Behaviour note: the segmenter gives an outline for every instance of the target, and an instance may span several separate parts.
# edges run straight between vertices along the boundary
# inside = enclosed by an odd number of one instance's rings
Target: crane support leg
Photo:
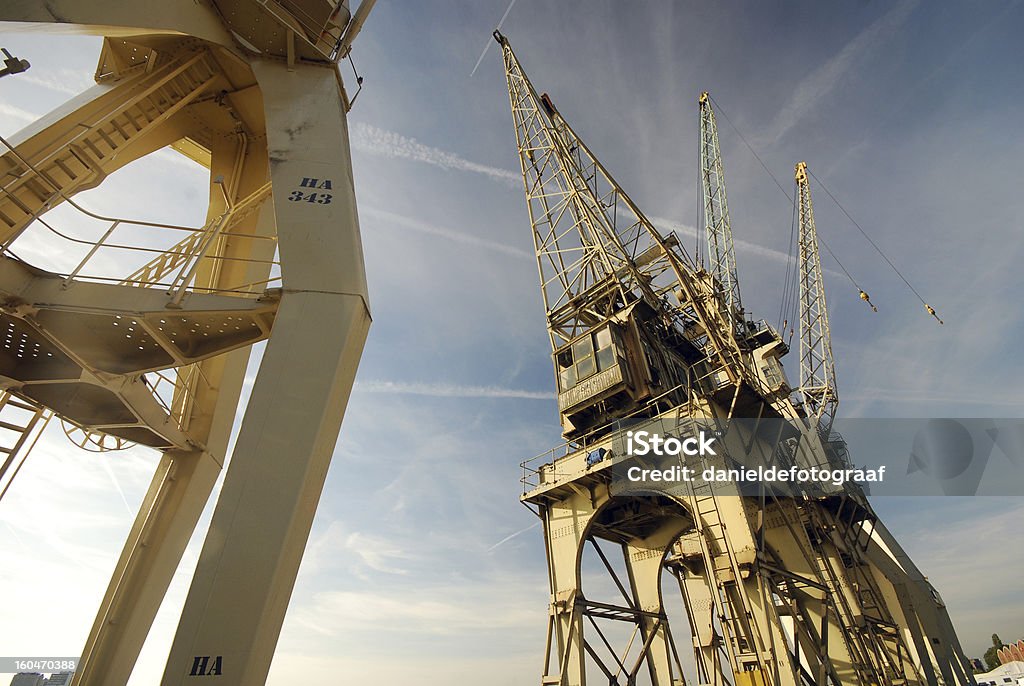
[[[239,434],[232,459],[169,656],[162,684],[168,686],[192,683],[201,676],[217,675],[224,686],[264,684],[328,468],[370,321],[357,219],[344,105],[335,68],[297,65],[292,72],[284,62],[256,61],[252,65],[264,97],[274,201],[285,290]]]
[[[800,607],[810,629],[814,631],[820,642],[815,657],[818,664],[811,664],[812,671],[823,669],[841,683],[859,683],[855,663],[847,641],[847,634],[838,608],[844,607],[839,594],[844,592],[839,580],[833,578],[822,545],[809,540],[798,509],[791,501],[782,501],[770,509],[769,524],[765,531],[766,544],[775,554],[781,566],[796,579],[806,579],[817,586],[804,585],[801,590]],[[785,637],[778,636],[779,645],[785,645]]]
[[[680,534],[694,526],[692,517],[682,505],[641,497],[609,498],[607,484],[593,484],[589,489],[574,486],[540,507],[544,528],[551,595],[548,633],[542,684],[565,686],[586,686],[588,673],[602,683],[636,683],[638,673],[645,668],[653,686],[676,686],[682,680],[682,668],[662,601],[660,581],[666,554]],[[594,552],[598,564],[587,569],[604,569],[603,580],[619,590],[609,599],[595,597],[610,585],[598,584],[586,595],[581,572],[584,552]],[[635,508],[645,523],[640,529],[609,527],[609,518],[614,519],[616,507]],[[623,553],[625,575],[621,575],[603,550],[612,540]],[[626,626],[627,642],[612,625]],[[614,512],[610,516],[602,510],[607,505]]]
[[[676,573],[683,602],[690,626],[692,643],[698,672],[698,683],[720,686],[727,681],[722,670],[724,648],[721,635],[715,627],[715,602],[700,544],[696,539],[701,533],[695,531],[683,536],[677,545],[678,556]]]
[[[248,348],[199,362],[190,393],[189,434],[205,444],[205,450],[164,452],[113,574],[80,660],[75,686],[120,686],[127,682],[184,551],[223,466],[250,353]],[[224,193],[212,179],[231,179],[233,201],[244,197],[265,182],[268,173],[265,149],[240,139],[215,139],[211,152],[209,218],[224,211]],[[211,260],[201,263],[199,282],[217,285],[234,282],[258,282],[266,278],[269,269],[264,263]],[[273,236],[275,219],[268,205],[239,222],[238,230],[257,235]],[[225,256],[249,254],[266,262],[273,258],[273,241],[259,241],[254,245],[241,242],[222,251]]]
[[[219,461],[206,451],[168,451],[163,455],[113,574],[80,660],[75,682],[76,686],[113,686],[127,683],[166,591],[221,469]]]
[[[680,518],[667,520],[655,532],[643,539],[634,539],[625,543],[623,549],[635,606],[647,613],[639,618],[641,635],[647,648],[646,660],[652,686],[673,686],[676,678],[681,678],[681,665],[678,672],[673,669],[674,648],[671,642],[671,635],[663,604],[660,584],[662,567],[665,554],[684,528],[693,528],[693,520]]]
[[[562,686],[583,686],[585,682],[583,620],[583,606],[580,585],[580,560],[586,532],[596,509],[590,494],[585,492],[574,492],[567,497],[544,508],[542,512],[551,592],[550,620],[553,630],[549,634],[545,655],[556,658],[554,667],[546,661],[543,670],[542,683],[558,684]]]

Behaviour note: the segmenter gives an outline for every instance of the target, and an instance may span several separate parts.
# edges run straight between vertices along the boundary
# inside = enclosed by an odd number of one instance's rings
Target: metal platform
[[[80,425],[155,448],[201,448],[184,432],[157,391],[160,383],[172,381],[158,372],[197,362],[268,338],[279,298],[273,293],[246,298],[219,294],[190,293],[179,306],[170,309],[172,294],[162,290],[124,285],[71,281],[4,255],[0,260],[0,385],[54,410],[60,415]]]

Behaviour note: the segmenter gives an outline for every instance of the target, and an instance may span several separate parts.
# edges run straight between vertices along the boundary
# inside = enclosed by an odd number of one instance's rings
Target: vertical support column
[[[723,639],[714,626],[715,602],[711,583],[700,543],[696,538],[702,534],[695,531],[683,536],[676,545],[682,569],[677,575],[685,610],[689,621],[695,657],[698,663],[698,683],[719,685],[726,683],[721,657]]]
[[[551,596],[551,620],[554,626],[554,636],[549,636],[548,654],[555,648],[557,673],[549,673],[550,665],[544,664],[544,677],[559,679],[543,683],[556,683],[562,686],[585,686],[585,656],[582,612],[575,602],[582,597],[580,586],[580,563],[585,533],[596,508],[588,495],[577,492],[562,500],[546,506],[544,512],[544,523]],[[556,646],[549,645],[554,639]]]
[[[128,680],[185,549],[222,468],[251,349],[245,348],[200,363],[201,373],[194,392],[188,432],[206,448],[190,452],[171,450],[163,455],[122,552],[88,638],[73,683],[77,686],[121,686]],[[211,177],[239,178],[236,199],[247,195],[267,181],[267,155],[262,145],[239,157],[237,148],[243,141],[215,138],[211,158]],[[228,263],[217,280],[206,277],[205,286],[262,281],[270,270],[266,263],[217,260]],[[273,241],[244,241],[224,248],[221,257],[252,257],[265,262],[273,258]],[[241,222],[239,230],[271,237],[275,219],[267,207]],[[210,217],[223,211],[222,191],[211,183]]]
[[[831,604],[841,602],[825,589],[831,585],[821,576],[826,572],[818,568],[818,564],[807,558],[816,554],[804,533],[795,513],[788,504],[784,505],[789,512],[781,512],[781,517],[787,517],[793,525],[793,530],[786,526],[769,527],[766,532],[767,545],[775,552],[783,568],[791,573],[817,582],[823,588],[807,593],[801,606],[812,622],[811,630],[821,638],[823,651],[822,658],[842,683],[859,683],[858,675],[847,642],[847,633]],[[785,639],[781,636],[775,636],[779,646],[785,646]],[[762,601],[758,595],[756,602],[759,606]],[[766,612],[774,608],[764,607]]]
[[[660,585],[662,566],[666,551],[685,529],[694,526],[692,521],[680,519],[669,519],[647,538],[629,541],[623,545],[626,566],[636,607],[646,612],[661,615],[661,620],[647,614],[638,618],[644,645],[648,645],[646,660],[652,686],[673,686],[676,678],[672,664],[673,648],[670,644],[670,633],[668,629],[668,621],[665,616]]]
[[[253,686],[265,682],[342,420],[370,320],[355,204],[345,112],[336,68],[298,64],[290,71],[285,63],[256,60],[252,65],[263,93],[284,288],[275,322],[240,430],[233,456],[161,681],[164,686],[197,683]]]

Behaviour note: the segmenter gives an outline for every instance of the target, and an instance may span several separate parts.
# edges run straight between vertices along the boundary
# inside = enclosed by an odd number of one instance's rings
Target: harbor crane
[[[804,488],[796,494],[772,487],[752,492],[730,482],[717,485],[691,480],[660,490],[623,486],[622,471],[632,461],[627,449],[629,432],[651,429],[679,438],[717,429],[724,455],[679,458],[681,468],[723,467],[754,455],[769,455],[798,467],[849,465],[843,440],[816,429],[822,417],[831,424],[835,396],[809,384],[804,395],[787,383],[781,360],[789,349],[771,325],[750,321],[741,307],[721,162],[710,99],[701,96],[701,171],[711,271],[702,270],[674,234],[660,233],[545,94],[537,91],[505,35],[493,32],[501,50],[550,343],[564,444],[523,463],[523,502],[538,516],[544,532],[550,600],[540,684],[582,686],[588,683],[669,686],[685,683],[684,654],[668,612],[679,601],[686,612],[697,683],[721,686],[945,686],[974,684],[941,598],[886,529],[857,484]],[[821,280],[808,197],[802,268],[807,275],[807,321],[819,325],[809,342],[831,373],[832,366]],[[661,591],[664,574],[679,582],[678,601]]]

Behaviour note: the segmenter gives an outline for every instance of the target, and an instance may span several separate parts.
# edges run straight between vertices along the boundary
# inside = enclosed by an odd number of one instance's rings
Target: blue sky
[[[351,115],[356,180],[374,322],[268,684],[284,685],[298,672],[328,671],[359,681],[441,684],[489,673],[495,685],[537,678],[548,595],[541,538],[533,516],[519,504],[519,462],[556,444],[559,436],[548,347],[501,63],[493,45],[472,78],[470,73],[507,3],[466,2],[378,3],[357,42],[354,57],[365,84]],[[1019,361],[1024,154],[1020,125],[1024,102],[1022,3],[683,3],[546,2],[517,0],[503,27],[527,71],[649,216],[692,243],[696,220],[697,95],[706,88],[788,190],[795,162],[804,159],[947,322],[940,328],[818,187],[814,188],[818,229],[880,309],[874,315],[825,258],[843,416],[1022,416],[1024,369]],[[0,572],[0,642],[6,654],[78,654],[157,457],[143,450],[99,456],[75,452],[58,433],[47,438],[0,507],[0,540],[7,560]],[[880,499],[877,509],[943,594],[969,655],[980,655],[993,631],[1008,639],[1024,636],[1020,569],[1022,498]],[[744,305],[774,323],[778,311],[790,231],[791,209],[722,116],[719,120]],[[29,73],[0,80],[0,133],[8,135],[89,85],[98,50],[98,39],[0,33],[0,44],[34,63]],[[176,153],[163,152],[116,175],[86,198],[87,207],[129,216],[202,223],[205,176]],[[203,518],[131,682],[152,684],[162,668],[207,520]]]

